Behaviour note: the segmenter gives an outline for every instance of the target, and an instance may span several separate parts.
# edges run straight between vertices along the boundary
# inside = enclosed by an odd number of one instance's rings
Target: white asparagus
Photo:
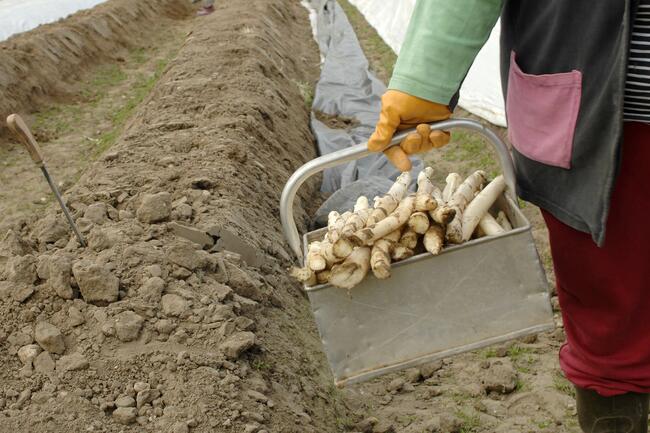
[[[408,227],[415,232],[419,234],[424,234],[428,230],[430,223],[428,213],[416,211],[409,218],[408,223]],[[417,202],[417,195],[416,200]]]
[[[333,221],[331,225],[329,224],[330,220],[329,214],[328,217],[328,227],[327,238],[333,243],[337,241],[340,237],[342,231],[345,224],[352,214],[353,213],[349,211],[347,211],[342,214],[338,215]],[[330,211],[330,216],[332,213]]]
[[[354,244],[347,238],[340,237],[332,246],[332,251],[335,257],[340,258],[338,259],[343,259],[350,255],[353,252]]]
[[[340,262],[344,260],[344,257],[339,257],[334,254],[333,249],[333,245],[331,241],[326,238],[321,243],[320,248],[320,252],[321,256],[325,259],[327,263],[327,267],[331,267],[332,265]]]
[[[404,260],[413,256],[414,254],[414,250],[403,245],[397,244],[399,245],[396,245],[392,252],[391,256],[394,261],[399,261]]]
[[[316,279],[318,284],[325,284],[329,282],[329,279],[331,274],[331,270],[327,269],[324,270],[316,273]]]
[[[505,189],[505,182],[504,177],[500,175],[490,182],[467,206],[462,215],[462,241],[468,241],[479,222],[492,206]]]
[[[441,191],[435,186],[432,192],[432,195],[437,202],[437,206],[434,210],[429,212],[430,215],[434,222],[446,226],[454,218],[456,211],[452,208],[443,200]]]
[[[411,181],[411,176],[409,172],[404,172],[398,176],[398,177],[387,193],[380,197],[375,197],[373,208],[367,220],[366,224],[369,226],[375,224],[390,215],[397,207],[406,194],[409,185]]]
[[[374,242],[371,252],[370,262],[372,271],[376,278],[381,279],[386,279],[390,277],[391,261],[391,253],[395,245],[399,241],[400,235],[400,230],[395,230],[384,237]]]
[[[402,233],[399,240],[398,244],[410,249],[415,249],[417,245],[418,238],[418,234],[413,230],[407,227]]]
[[[333,254],[339,258],[345,258],[352,253],[354,246],[352,242],[348,238],[357,231],[365,227],[366,223],[371,211],[368,200],[365,196],[359,196],[354,207],[354,211],[347,219],[343,227],[337,240],[333,244]]]
[[[509,231],[513,229],[513,228],[507,216],[504,211],[503,212],[502,210],[498,212],[496,220],[505,231]]]
[[[454,172],[449,174],[446,179],[446,185],[442,193],[442,200],[445,202],[449,202],[456,189],[460,186],[463,181],[462,177],[457,173]]]
[[[409,218],[413,211],[415,198],[415,194],[410,194],[402,200],[397,207],[389,216],[374,224],[356,232],[350,239],[357,245],[370,245],[375,241],[383,237],[407,223]]]
[[[486,181],[486,173],[480,170],[475,172],[466,179],[461,184],[454,192],[448,203],[455,211],[455,215],[452,221],[447,225],[446,240],[452,243],[461,243],[463,240],[464,232],[462,227],[463,213],[467,205],[474,197],[477,191],[479,191]],[[472,232],[475,227],[474,225]]]
[[[500,234],[506,232],[503,228],[492,215],[488,211],[481,219],[478,225],[479,229],[479,236],[488,236]]]
[[[298,280],[308,286],[314,286],[317,282],[316,273],[307,267],[300,268],[293,266],[290,271],[290,275]]]
[[[442,249],[444,241],[445,234],[445,230],[444,226],[434,222],[427,231],[424,235],[423,239],[423,243],[426,250],[430,253],[434,255],[438,255]]]
[[[332,267],[329,279],[329,283],[336,287],[343,288],[350,290],[364,279],[370,268],[370,255],[371,251],[370,247],[358,247],[347,257],[345,261]]]
[[[415,202],[415,210],[423,212],[434,210],[438,204],[436,200],[432,196],[432,192],[434,187],[431,181],[433,174],[433,167],[427,167],[418,174],[417,185],[418,185]]]
[[[346,238],[350,236],[360,229],[364,228],[372,210],[370,209],[368,199],[364,196],[360,196],[355,204],[353,213],[347,220],[341,232],[341,237]]]
[[[321,241],[314,241],[309,244],[306,260],[306,266],[315,271],[321,271],[327,267],[327,262],[325,258],[321,253]]]

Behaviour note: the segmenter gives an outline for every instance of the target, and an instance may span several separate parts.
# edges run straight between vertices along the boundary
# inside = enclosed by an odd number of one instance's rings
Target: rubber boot
[[[584,433],[648,433],[648,416],[649,394],[630,393],[609,397],[605,397],[592,390],[576,387],[577,412],[580,425]]]

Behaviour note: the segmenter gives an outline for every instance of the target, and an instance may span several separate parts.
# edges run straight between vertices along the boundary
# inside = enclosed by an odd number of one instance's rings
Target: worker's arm
[[[411,166],[407,154],[423,152],[446,144],[449,140],[449,134],[442,131],[429,131],[428,126],[423,124],[450,118],[449,102],[460,86],[477,54],[486,41],[500,13],[503,0],[418,0],[412,15],[404,42],[399,55],[388,90],[382,97],[382,107],[378,124],[368,143],[369,151],[384,151],[389,160],[402,171],[410,170]],[[398,147],[387,148],[396,130],[417,127],[418,132],[409,134]]]
[[[426,100],[447,105],[456,92],[479,51],[486,41],[501,12],[502,0],[418,0],[414,9],[404,41],[388,89],[395,89]]]

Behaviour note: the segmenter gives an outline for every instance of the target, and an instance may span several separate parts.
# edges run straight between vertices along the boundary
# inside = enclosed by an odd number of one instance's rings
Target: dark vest
[[[630,31],[638,0],[506,0],[502,16],[501,43],[501,72],[518,185],[518,192],[521,197],[547,210],[563,222],[578,230],[589,233],[599,245],[603,245],[610,198],[621,160],[623,121],[623,103]]]

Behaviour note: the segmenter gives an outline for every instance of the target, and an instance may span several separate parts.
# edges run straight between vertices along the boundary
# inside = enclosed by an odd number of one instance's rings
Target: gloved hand
[[[447,131],[432,130],[426,123],[448,119],[452,115],[448,106],[422,99],[397,90],[388,90],[382,97],[382,104],[379,121],[374,132],[368,142],[368,150],[375,152],[384,151],[389,161],[401,171],[407,171],[411,169],[411,163],[407,155],[424,152],[444,146],[449,142],[450,135]],[[408,134],[398,146],[387,149],[395,132],[416,127],[416,132]]]

